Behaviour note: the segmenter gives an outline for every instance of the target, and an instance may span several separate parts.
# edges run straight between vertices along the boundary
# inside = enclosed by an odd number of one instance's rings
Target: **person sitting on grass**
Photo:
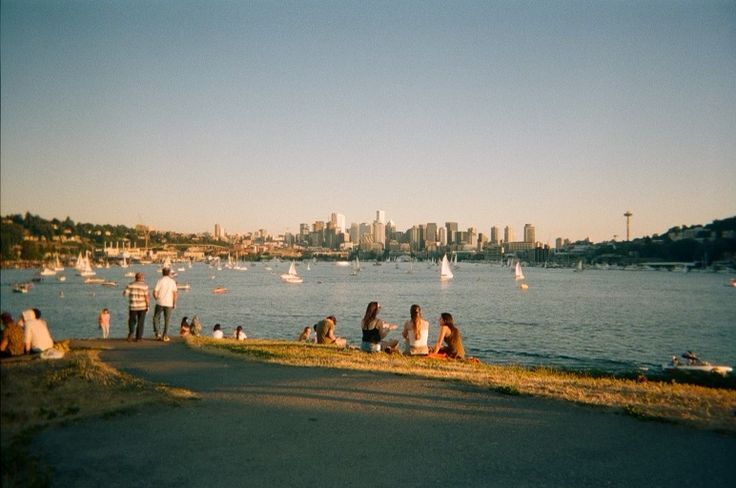
[[[451,358],[464,359],[465,354],[460,331],[455,327],[453,318],[450,313],[442,313],[438,321],[440,329],[437,341],[434,348],[433,353],[435,354],[439,353]],[[441,348],[444,339],[445,346]]]
[[[299,336],[297,340],[300,342],[309,342],[311,335],[311,328],[307,325],[303,330]]]
[[[215,325],[213,329],[213,338],[218,339],[222,339],[224,338],[224,334],[221,328],[221,326],[219,323]]]
[[[244,331],[242,326],[237,326],[236,330],[234,333],[233,338],[240,341],[246,339],[247,337],[246,333]]]
[[[407,355],[425,355],[429,354],[428,343],[429,323],[422,318],[420,305],[415,304],[410,307],[410,315],[411,319],[405,322],[402,335],[406,342],[406,347],[404,353]]]
[[[188,322],[188,317],[184,316],[182,320],[180,325],[180,329],[179,333],[181,337],[184,337],[190,334],[190,326]]]
[[[335,328],[337,320],[334,315],[330,315],[316,324],[315,325],[316,336],[318,344],[334,344],[341,347],[345,347],[346,343],[346,339],[335,336]]]
[[[47,350],[53,348],[54,343],[49,331],[46,321],[41,319],[41,312],[37,309],[30,309],[23,312],[22,316],[24,323],[24,341],[26,353],[39,353]]]
[[[12,315],[4,311],[0,317],[3,327],[3,331],[2,342],[0,342],[0,353],[3,357],[16,356],[24,355],[24,332],[22,327],[14,321]]]
[[[382,350],[391,353],[397,349],[399,340],[385,341],[384,339],[390,331],[396,329],[398,325],[386,323],[381,319],[376,317],[381,307],[378,302],[373,301],[368,304],[364,317],[361,322],[362,336],[361,350],[368,352],[378,352]]]

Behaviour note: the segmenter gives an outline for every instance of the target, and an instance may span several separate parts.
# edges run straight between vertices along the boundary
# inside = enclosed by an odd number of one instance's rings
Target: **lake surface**
[[[219,271],[202,263],[178,272],[177,282],[191,284],[191,291],[181,291],[172,322],[175,336],[182,317],[198,314],[208,335],[215,323],[221,323],[229,336],[241,324],[250,338],[295,339],[302,328],[332,313],[338,318],[337,333],[356,346],[360,341],[360,320],[369,301],[376,300],[383,306],[379,317],[401,326],[409,317],[409,306],[418,302],[430,324],[430,342],[436,339],[440,312],[451,312],[464,337],[467,354],[481,358],[484,362],[558,366],[573,369],[596,369],[613,372],[659,367],[675,354],[691,350],[712,363],[736,365],[736,288],[727,286],[731,274],[694,272],[588,270],[578,273],[565,269],[525,268],[529,291],[518,290],[510,269],[498,265],[461,263],[452,282],[439,283],[437,266],[417,262],[413,265],[388,263],[378,266],[367,263],[356,277],[351,275],[351,268],[324,262],[298,265],[298,273],[305,279],[303,284],[284,284],[278,276],[287,271],[288,263],[249,263],[247,272],[225,269]],[[151,290],[160,276],[157,265],[132,266],[126,270],[119,268],[97,269],[97,276],[119,282],[115,288],[84,284],[71,268],[59,273],[68,277],[64,283],[48,276],[27,294],[12,293],[12,283],[30,280],[35,270],[3,270],[0,274],[2,308],[17,317],[23,309],[35,307],[41,309],[55,338],[84,338],[101,336],[95,320],[102,307],[111,309],[111,338],[127,336],[127,302],[121,292],[131,279],[123,277],[127,271],[144,271]],[[152,309],[146,319],[146,337],[152,336]],[[214,295],[211,290],[221,285],[229,290],[225,295]]]

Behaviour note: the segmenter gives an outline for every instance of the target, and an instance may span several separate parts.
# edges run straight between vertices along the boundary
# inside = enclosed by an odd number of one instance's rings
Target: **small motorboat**
[[[111,287],[115,287],[119,284],[116,283],[118,282],[107,280],[101,283],[102,286]]]
[[[733,368],[725,365],[714,365],[706,361],[701,360],[691,351],[687,351],[680,356],[686,360],[683,362],[676,356],[672,356],[670,363],[663,365],[663,371],[670,373],[678,372],[689,373],[713,373],[725,376],[733,372]]]
[[[177,290],[191,290],[191,284],[188,283],[182,284],[177,283]]]
[[[85,284],[95,285],[99,285],[104,284],[106,280],[101,278],[86,278],[84,281]]]
[[[13,292],[18,293],[28,293],[32,286],[32,284],[28,283],[18,283],[13,286]]]
[[[227,288],[223,287],[217,287],[216,289],[215,287],[212,291],[213,294],[223,294],[227,292]]]

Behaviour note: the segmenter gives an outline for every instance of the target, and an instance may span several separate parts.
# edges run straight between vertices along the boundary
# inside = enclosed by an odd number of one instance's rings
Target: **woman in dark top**
[[[440,329],[437,341],[433,351],[435,353],[444,353],[451,358],[463,359],[465,354],[460,331],[455,327],[453,318],[450,313],[442,313],[438,321]],[[444,339],[445,347],[441,347]]]

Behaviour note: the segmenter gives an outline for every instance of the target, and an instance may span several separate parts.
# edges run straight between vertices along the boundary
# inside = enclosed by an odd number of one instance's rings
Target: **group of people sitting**
[[[43,353],[53,349],[54,345],[47,323],[41,317],[41,311],[36,308],[23,311],[20,317],[16,321],[9,312],[3,312],[0,316],[3,328],[2,337],[0,344],[0,353],[3,357],[10,356],[19,356],[24,354]]]
[[[438,320],[439,332],[437,340],[433,348],[428,346],[429,334],[429,322],[422,317],[420,305],[415,304],[410,307],[410,319],[405,322],[401,333],[404,341],[403,353],[407,355],[434,355],[461,359],[466,358],[460,331],[454,324],[453,316],[449,313],[442,313]],[[390,324],[377,317],[378,313],[381,308],[378,302],[373,301],[368,304],[364,317],[361,321],[362,339],[360,349],[367,352],[376,352],[385,351],[389,353],[400,352],[400,340],[386,340],[389,332],[398,328],[396,324]],[[346,347],[346,339],[335,336],[335,328],[337,321],[335,315],[330,315],[313,326],[316,336],[315,342],[319,344],[335,344],[341,347]],[[311,327],[305,327],[297,340],[304,341],[309,341],[311,336]]]

